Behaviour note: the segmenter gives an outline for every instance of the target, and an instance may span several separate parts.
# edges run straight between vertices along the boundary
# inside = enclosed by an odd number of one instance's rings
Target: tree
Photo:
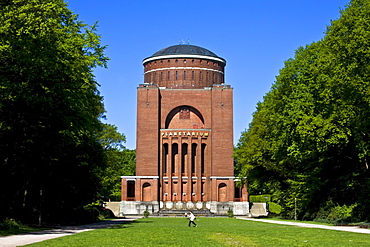
[[[130,150],[125,148],[123,144],[127,138],[123,134],[119,133],[116,126],[108,124],[103,124],[102,131],[98,133],[98,137],[99,143],[103,146],[107,165],[105,169],[102,172],[101,177],[102,189],[100,193],[104,200],[108,200],[109,199],[117,201],[121,199],[121,181],[120,177],[125,176],[134,175],[135,171],[136,159],[135,150]]]
[[[369,153],[369,135],[370,127],[369,120],[370,112],[369,75],[370,57],[369,48],[370,0],[353,0],[341,13],[341,18],[331,23],[323,40],[298,48],[293,59],[289,59],[281,70],[271,90],[259,104],[249,129],[243,133],[235,152],[236,158],[242,167],[243,175],[262,184],[266,184],[266,179],[271,180],[287,215],[292,211],[294,198],[298,198],[299,218],[314,219],[321,208],[329,204],[334,206],[353,205],[359,219],[366,219],[366,206],[370,200],[367,192],[369,171],[368,167]]]
[[[18,218],[34,222],[41,212],[45,220],[65,220],[75,212],[81,210],[85,204],[90,203],[97,196],[99,179],[96,175],[104,166],[103,151],[94,135],[101,127],[99,119],[104,110],[92,69],[99,65],[105,67],[108,58],[103,54],[105,47],[100,45],[100,36],[96,34],[96,25],[90,26],[83,23],[67,7],[63,0],[8,0],[1,2],[0,15],[0,171],[1,177],[0,182],[0,218],[9,217]],[[41,200],[39,190],[43,190]]]

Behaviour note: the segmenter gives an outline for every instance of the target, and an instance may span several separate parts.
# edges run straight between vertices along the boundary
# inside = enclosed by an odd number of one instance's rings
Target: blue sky
[[[166,47],[178,44],[180,39],[210,50],[226,60],[225,82],[234,88],[234,143],[237,144],[241,132],[248,128],[257,104],[270,89],[285,61],[294,56],[294,51],[299,47],[323,39],[325,31],[331,20],[339,19],[340,9],[344,9],[349,0],[248,0],[210,1],[206,0],[168,1],[96,0],[69,0],[69,8],[78,15],[80,20],[88,24],[99,23],[98,32],[102,37],[101,42],[108,46],[106,53],[109,58],[108,69],[99,68],[94,71],[100,86],[99,90],[104,97],[104,102],[107,113],[107,123],[113,124],[127,137],[126,148],[136,149],[136,88],[143,80],[143,59]]]

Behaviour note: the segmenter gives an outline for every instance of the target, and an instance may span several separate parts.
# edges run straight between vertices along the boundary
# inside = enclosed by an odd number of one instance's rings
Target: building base
[[[154,201],[150,202],[136,201],[121,201],[120,208],[120,216],[131,215],[143,215],[144,211],[148,211],[152,215],[158,214],[159,215],[161,211],[172,211],[178,214],[182,214],[188,211],[208,211],[214,215],[228,215],[228,210],[232,210],[235,216],[246,216],[250,215],[249,206],[249,202],[184,202],[173,202],[169,201],[163,202]]]

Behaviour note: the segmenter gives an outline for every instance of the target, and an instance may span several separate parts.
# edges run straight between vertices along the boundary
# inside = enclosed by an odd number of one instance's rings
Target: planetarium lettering
[[[207,138],[209,136],[209,132],[202,132],[196,131],[198,132],[192,131],[181,131],[169,132],[165,131],[167,132],[161,132],[161,136],[164,137],[190,137],[199,138],[197,137]]]

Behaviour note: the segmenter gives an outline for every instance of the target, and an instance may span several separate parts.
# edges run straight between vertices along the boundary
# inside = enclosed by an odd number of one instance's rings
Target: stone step
[[[160,210],[158,213],[159,216],[185,216],[188,212],[189,214],[189,210],[179,210],[167,209],[163,209],[165,210]],[[192,210],[193,214],[197,216],[205,216],[209,217],[210,216],[214,216],[214,214],[207,209],[203,209],[199,210]]]

